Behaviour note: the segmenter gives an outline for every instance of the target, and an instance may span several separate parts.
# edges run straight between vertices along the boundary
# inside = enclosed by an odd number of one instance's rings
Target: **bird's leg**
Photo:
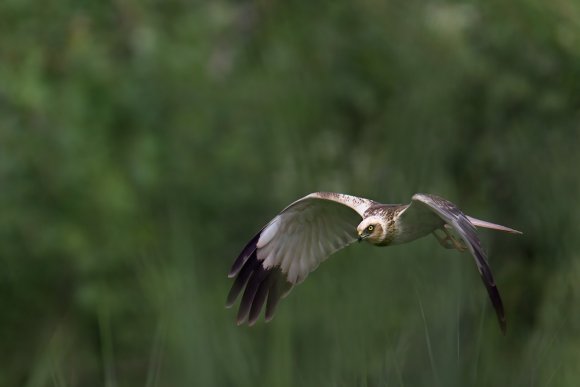
[[[454,249],[455,247],[451,241],[448,234],[446,232],[445,235],[440,235],[437,233],[443,229],[435,229],[432,234],[435,236],[438,241],[444,248],[449,249]]]
[[[453,236],[449,230],[450,228],[448,225],[444,225],[444,227],[440,229],[436,229],[433,234],[437,239],[442,246],[447,249],[455,249],[461,252],[467,251],[467,247],[463,241],[459,240]],[[440,230],[443,231],[445,235],[441,236],[436,232]]]

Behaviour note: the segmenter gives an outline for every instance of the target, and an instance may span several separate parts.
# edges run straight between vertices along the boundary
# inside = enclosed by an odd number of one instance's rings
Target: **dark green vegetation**
[[[0,7],[0,386],[578,386],[580,375],[580,5],[570,1],[406,1],[238,2],[132,1],[5,0]],[[273,323],[235,327],[235,311],[223,307],[231,281],[225,277],[230,264],[248,239],[281,208],[304,194],[316,190],[341,191],[389,202],[407,202],[414,192],[431,192],[449,198],[470,214],[525,231],[522,238],[490,231],[480,232],[506,306],[508,335],[502,336],[471,257],[442,249],[431,236],[410,245],[381,249],[358,244],[332,257],[281,303]]]

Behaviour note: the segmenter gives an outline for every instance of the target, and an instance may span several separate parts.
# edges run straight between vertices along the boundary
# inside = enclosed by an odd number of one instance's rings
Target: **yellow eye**
[[[372,232],[374,228],[374,227],[373,225],[369,225],[367,228],[367,231]]]

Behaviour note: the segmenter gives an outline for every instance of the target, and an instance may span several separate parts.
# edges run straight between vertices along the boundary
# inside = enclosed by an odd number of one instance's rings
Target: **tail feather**
[[[482,228],[487,228],[505,232],[517,234],[523,234],[522,232],[517,230],[513,229],[500,225],[485,221],[481,220],[468,216],[467,216],[469,220],[474,226]]]

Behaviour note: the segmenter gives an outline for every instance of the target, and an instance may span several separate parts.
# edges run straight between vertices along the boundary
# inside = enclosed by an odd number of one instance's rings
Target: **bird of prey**
[[[339,193],[315,192],[295,201],[280,212],[249,241],[231,267],[229,277],[236,278],[227,298],[226,306],[231,307],[243,290],[243,294],[237,317],[237,323],[253,325],[257,320],[264,305],[266,322],[271,320],[278,301],[289,293],[293,286],[301,282],[331,254],[357,241],[366,241],[377,246],[386,246],[407,243],[432,233],[443,247],[460,251],[468,251],[473,257],[497,315],[501,330],[505,333],[506,323],[503,305],[486,256],[476,232],[476,227],[488,228],[505,232],[521,234],[521,232],[507,227],[477,219],[466,215],[453,203],[436,195],[418,193],[412,196],[411,204],[382,204],[372,200]]]

